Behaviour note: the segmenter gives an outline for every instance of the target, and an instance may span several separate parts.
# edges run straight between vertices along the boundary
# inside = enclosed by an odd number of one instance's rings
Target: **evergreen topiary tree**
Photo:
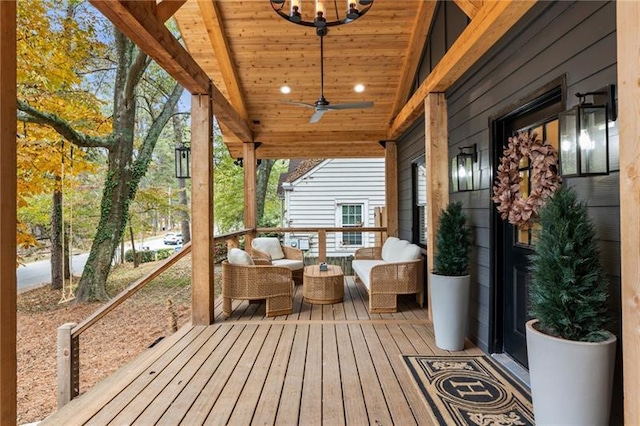
[[[441,212],[436,237],[436,244],[434,258],[434,273],[438,275],[453,276],[462,276],[467,275],[469,267],[469,259],[471,248],[471,230],[466,221],[466,217],[462,211],[462,206],[460,202],[450,204]]]
[[[603,329],[608,320],[607,309],[607,280],[600,264],[594,226],[588,216],[586,205],[578,201],[575,192],[570,189],[559,189],[542,209],[540,217],[541,228],[535,248],[535,252],[531,257],[530,314],[539,320],[539,331],[569,340],[595,342],[604,340],[610,335]]]

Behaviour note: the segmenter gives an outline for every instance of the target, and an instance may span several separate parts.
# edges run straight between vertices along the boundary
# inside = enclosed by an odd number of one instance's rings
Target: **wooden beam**
[[[399,232],[398,225],[398,168],[397,145],[396,141],[387,141],[385,149],[385,177],[386,219],[387,235],[397,237]]]
[[[244,229],[255,229],[257,226],[257,212],[256,169],[256,152],[254,143],[243,143],[243,159],[244,181]],[[251,247],[251,241],[255,235],[255,231],[245,236],[245,247]]]
[[[620,195],[620,212],[621,240],[621,284],[623,371],[624,401],[624,416],[625,424],[640,424],[640,389],[638,385],[640,377],[640,302],[640,225],[637,219],[640,215],[640,123],[637,118],[640,114],[640,87],[638,83],[640,79],[640,64],[637,59],[640,54],[640,3],[628,1],[616,2],[617,26],[617,74],[619,114],[618,118],[620,149]]]
[[[229,101],[235,108],[244,120],[248,119],[247,111],[235,66],[232,59],[229,46],[220,14],[217,2],[213,0],[198,0],[198,6],[208,34],[226,89],[229,97]]]
[[[16,124],[16,0],[0,1],[0,176],[0,233],[3,237],[0,241],[0,424],[5,425],[16,424],[17,414],[17,406],[16,311],[17,284],[16,279],[16,223],[17,213]]]
[[[535,0],[495,0],[485,2],[478,13],[438,64],[428,76],[394,119],[387,134],[387,139],[392,140],[398,139],[411,125],[423,111],[425,97],[432,92],[444,92],[449,88],[485,54],[536,2]]]
[[[444,93],[430,93],[426,98],[424,103],[425,119],[425,150],[426,184],[427,191],[426,198],[427,206],[426,211],[427,257],[428,271],[432,271],[434,264],[434,250],[439,217],[440,212],[446,207],[449,201],[448,157],[447,105]],[[430,289],[428,289],[428,312],[431,319],[431,304]]]
[[[286,145],[262,145],[256,150],[257,158],[262,159],[281,159],[304,158],[381,158],[385,156],[385,151],[379,144],[370,142],[359,143],[355,142],[346,142],[337,144],[327,144],[323,146],[320,144],[311,144],[307,146],[296,148]],[[233,157],[243,157],[238,152],[236,146],[229,146],[229,151]]]
[[[191,117],[192,137],[191,141],[192,159],[192,302],[192,325],[208,325],[213,323],[214,317],[214,262],[213,225],[214,221],[213,210],[213,120],[212,100],[209,95],[192,95]]]
[[[216,116],[220,121],[225,123],[230,130],[243,140],[253,140],[253,134],[247,123],[233,108],[218,89],[212,85],[211,81],[207,75],[191,56],[169,31],[164,24],[158,20],[146,2],[106,0],[89,0],[93,5],[102,13],[121,31],[135,43],[173,77],[179,83],[193,94],[212,93],[215,104]]]
[[[422,57],[422,54],[428,41],[428,34],[435,11],[437,5],[437,1],[420,1],[411,36],[399,82],[392,111],[391,117],[395,117],[406,102]]]
[[[162,0],[156,7],[156,16],[159,22],[165,22],[171,18],[186,2],[186,0]]]
[[[471,19],[475,18],[480,8],[482,3],[478,4],[478,2],[469,0],[454,0],[455,4]]]
[[[300,133],[300,131],[267,131],[255,130],[255,141],[267,144],[272,143],[280,145],[283,144],[298,144],[302,146],[312,143],[321,143],[326,145],[335,141],[346,142],[365,142],[370,141],[376,144],[380,141],[386,139],[386,131],[359,131],[339,130],[333,131],[329,130]]]

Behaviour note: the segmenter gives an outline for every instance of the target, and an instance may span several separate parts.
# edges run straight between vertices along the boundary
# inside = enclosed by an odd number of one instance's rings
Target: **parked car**
[[[181,245],[183,241],[183,238],[181,233],[167,233],[164,237],[163,241],[165,245]]]

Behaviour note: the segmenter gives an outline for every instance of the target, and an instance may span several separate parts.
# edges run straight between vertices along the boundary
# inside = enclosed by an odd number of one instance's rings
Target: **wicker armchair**
[[[359,248],[355,253],[352,264],[357,278],[366,286],[369,294],[369,312],[374,313],[382,313],[397,312],[397,294],[416,294],[416,299],[421,303],[423,296],[423,282],[422,278],[423,264],[422,258],[399,261],[383,261],[382,247]],[[365,273],[367,276],[358,276]]]
[[[272,265],[285,267],[291,270],[293,279],[297,284],[301,284],[303,279],[304,263],[304,259],[302,250],[280,244],[279,240],[274,237],[261,237],[253,239],[251,250],[251,257],[255,259],[261,259],[270,261]],[[273,247],[275,246],[279,247],[279,251]]]
[[[266,317],[292,314],[292,302],[294,287],[291,272],[288,268],[270,265],[267,261],[256,259],[254,265],[237,265],[231,264],[226,260],[222,262],[222,283],[223,313],[226,318],[231,317],[232,307],[232,299],[253,300],[266,299]]]

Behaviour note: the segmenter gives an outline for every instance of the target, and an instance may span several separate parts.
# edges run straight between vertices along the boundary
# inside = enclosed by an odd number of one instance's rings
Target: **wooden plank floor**
[[[399,425],[432,424],[426,408],[403,364],[400,354],[448,354],[435,347],[432,327],[424,310],[409,296],[400,298],[398,314],[368,314],[367,293],[350,277],[346,277],[345,302],[331,305],[311,305],[303,301],[301,285],[296,288],[293,314],[272,318],[264,318],[264,304],[234,302],[233,316],[226,320],[221,317],[220,301],[216,306],[216,324],[209,326],[184,327],[48,418],[41,425],[117,424],[208,425],[226,424],[329,425],[354,424]],[[481,354],[480,350],[467,343],[467,350],[457,354]]]

